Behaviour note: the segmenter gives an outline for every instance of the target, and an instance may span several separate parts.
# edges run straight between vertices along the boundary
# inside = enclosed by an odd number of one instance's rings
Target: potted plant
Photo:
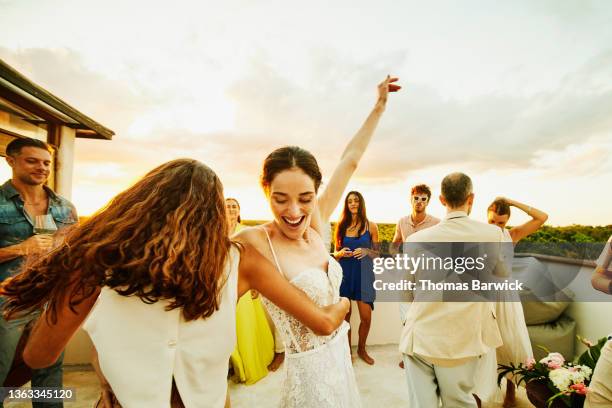
[[[512,374],[517,385],[525,383],[528,397],[531,403],[538,408],[550,408],[583,407],[585,396],[587,394],[592,372],[599,358],[602,348],[608,339],[604,336],[595,344],[579,336],[579,340],[587,346],[587,350],[579,356],[575,363],[569,362],[559,353],[552,352],[542,347],[549,354],[538,362],[532,358],[524,363],[504,365],[498,365],[498,385],[501,385],[501,381],[505,376]]]

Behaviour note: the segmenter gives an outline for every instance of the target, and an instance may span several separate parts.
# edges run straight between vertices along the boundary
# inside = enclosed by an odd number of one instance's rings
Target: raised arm
[[[545,223],[549,216],[544,212],[520,202],[507,198],[499,197],[496,199],[504,199],[509,205],[517,208],[528,214],[532,219],[521,225],[511,228],[509,232],[515,244],[522,239],[535,232]]]
[[[378,124],[379,120],[385,109],[389,92],[397,92],[401,87],[393,83],[399,79],[388,76],[385,80],[378,85],[378,98],[376,104],[359,130],[349,142],[341,156],[340,161],[332,174],[327,186],[321,194],[318,200],[318,214],[314,217],[311,226],[321,234],[323,226],[328,223],[332,213],[338,204],[347,185],[366,149]]]
[[[278,306],[295,317],[318,335],[329,335],[343,322],[345,316],[349,309],[349,301],[343,297],[339,303],[325,307],[320,307],[311,300],[305,293],[289,283],[269,260],[262,255],[251,245],[243,242],[243,249],[240,260],[238,290],[238,297],[242,296],[249,289],[255,289]]]
[[[33,368],[42,368],[50,366],[57,360],[69,341],[88,315],[96,301],[100,291],[99,288],[90,296],[74,307],[75,313],[70,309],[68,296],[63,304],[58,306],[56,323],[52,323],[48,315],[48,311],[44,311],[33,328],[23,353],[23,357],[26,364]],[[65,293],[71,293],[70,289]]]

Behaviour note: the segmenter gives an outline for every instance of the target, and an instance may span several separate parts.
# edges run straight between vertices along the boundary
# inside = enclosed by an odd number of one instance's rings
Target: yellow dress
[[[238,303],[236,313],[237,344],[235,349],[231,356],[231,363],[234,369],[234,375],[233,380],[237,382],[244,382],[247,384],[254,384],[262,378],[266,376],[268,372],[267,367],[274,358],[274,341],[273,336],[267,321],[263,307],[259,298],[252,299],[249,291],[242,296]]]
[[[267,367],[274,358],[274,339],[259,297],[252,299],[250,290],[239,299],[236,310],[236,327],[237,343],[230,360],[234,370],[233,381],[254,384],[268,374]]]

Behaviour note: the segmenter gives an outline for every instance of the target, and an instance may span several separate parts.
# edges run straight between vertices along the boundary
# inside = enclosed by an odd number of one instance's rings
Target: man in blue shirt
[[[18,273],[26,255],[39,255],[50,250],[53,244],[53,235],[46,233],[35,234],[35,221],[38,216],[45,216],[48,224],[45,229],[54,229],[53,223],[58,230],[77,222],[76,210],[72,203],[56,194],[48,187],[44,185],[48,179],[52,164],[52,157],[50,147],[40,140],[25,138],[18,138],[9,143],[6,149],[6,159],[12,170],[12,178],[0,187],[0,282]],[[0,318],[0,386],[3,384],[13,361],[18,341],[26,324],[38,317],[37,313],[9,321]],[[32,377],[32,387],[62,387],[63,354],[55,364],[45,369],[33,370]],[[63,408],[63,403],[51,403],[33,402],[33,408]],[[0,312],[2,308],[3,300],[0,296]],[[1,400],[0,408],[4,406]]]

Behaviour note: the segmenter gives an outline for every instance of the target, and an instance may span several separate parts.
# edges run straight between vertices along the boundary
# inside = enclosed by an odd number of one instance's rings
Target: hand
[[[21,243],[20,246],[20,251],[26,256],[33,254],[43,253],[52,249],[53,243],[53,235],[40,234],[42,235],[34,235]]]
[[[366,248],[357,248],[352,252],[353,256],[354,257],[358,259],[362,259],[367,256],[369,255],[369,250]]]
[[[350,308],[350,300],[342,296],[337,303],[323,307],[323,309],[329,316],[334,330],[338,328],[343,321]]]
[[[258,298],[259,294],[260,293],[256,290],[252,289],[250,291],[251,296],[251,300],[252,298],[253,300]]]
[[[349,299],[345,297],[340,297],[337,303],[324,307],[330,311],[337,312],[341,315],[343,320],[350,309],[350,299]]]
[[[349,312],[350,308],[350,301],[348,298],[344,297],[340,297],[339,302],[338,302],[344,309],[344,315],[345,315]]]
[[[389,92],[396,92],[400,90],[401,86],[394,84],[399,78],[395,77],[391,77],[387,75],[386,79],[378,85],[378,101],[386,104]]]
[[[338,257],[342,258],[347,257],[351,257],[353,256],[353,252],[347,247],[344,247],[336,253]]]

